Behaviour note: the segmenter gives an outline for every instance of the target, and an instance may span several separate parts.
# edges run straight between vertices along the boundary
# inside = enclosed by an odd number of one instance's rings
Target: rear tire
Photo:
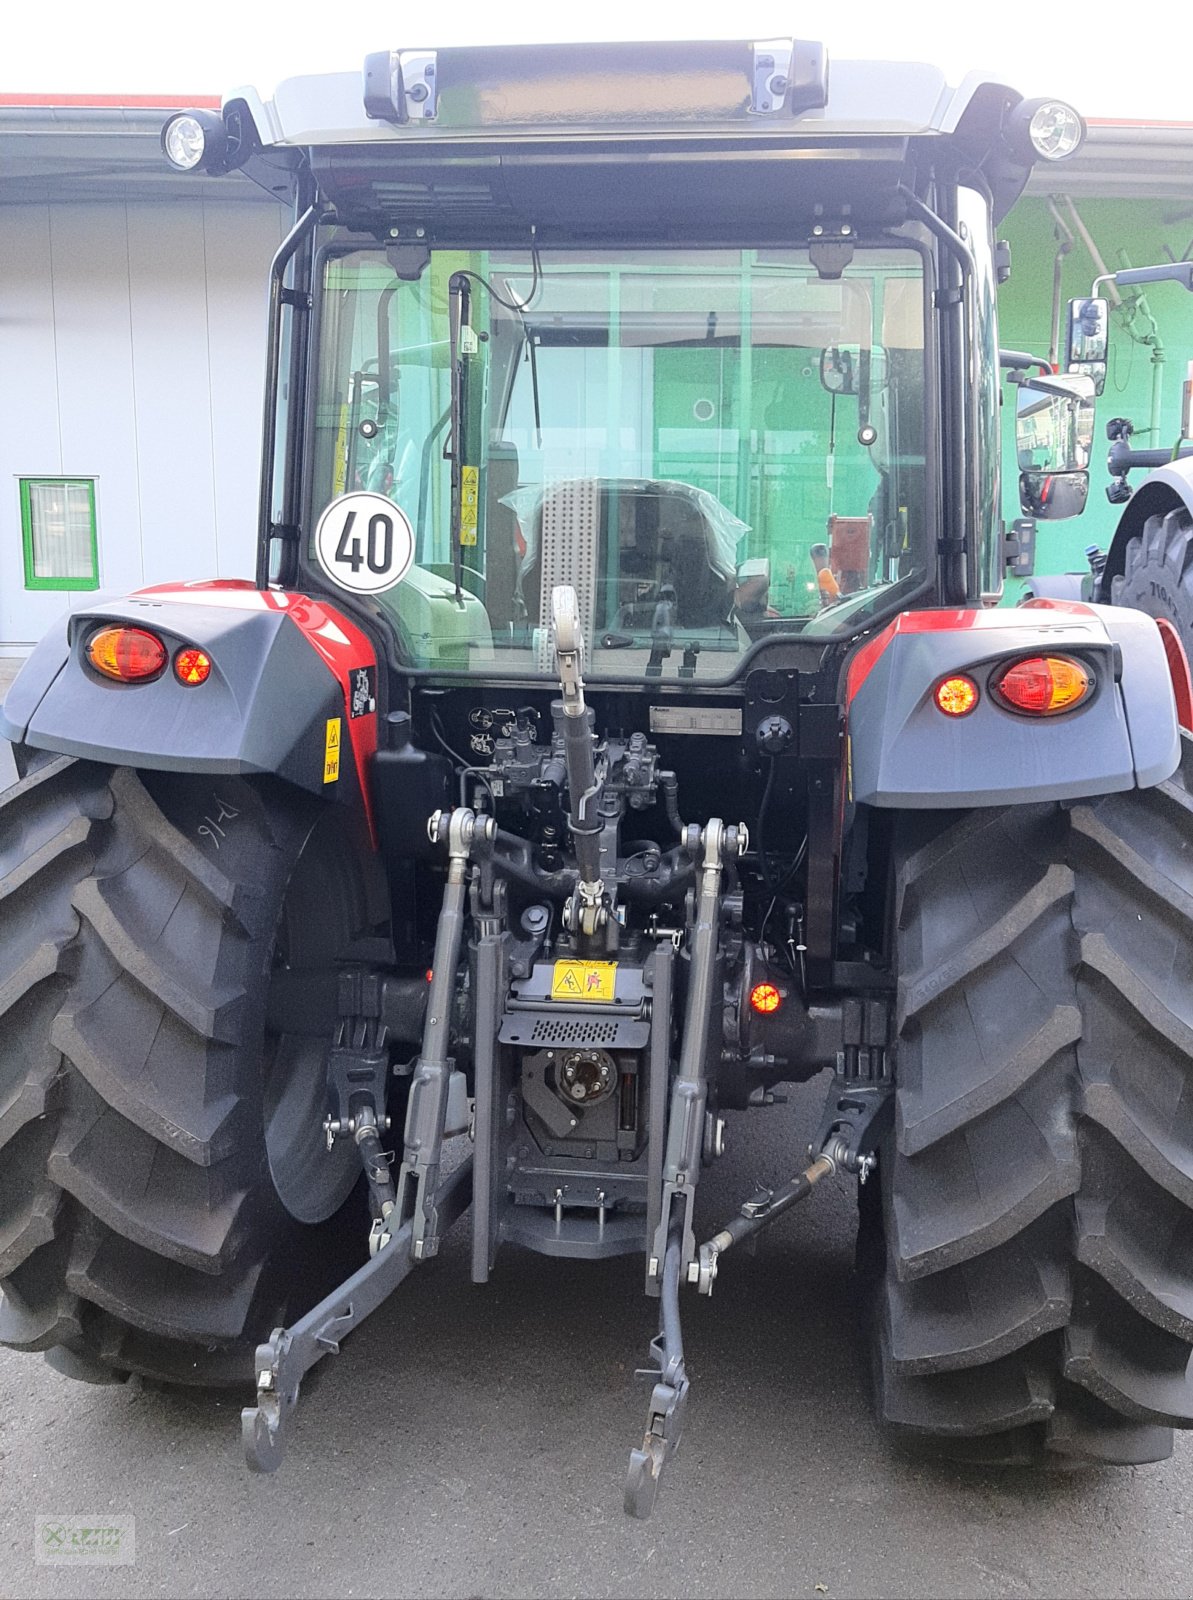
[[[1173,1427],[1193,1427],[1193,742],[1185,738],[1179,773],[1157,788],[1072,804],[905,817],[896,846],[896,954],[899,972],[896,1126],[881,1156],[886,1253],[875,1296],[875,1375],[879,1415],[888,1426],[955,1456],[1002,1462],[1146,1462],[1170,1455]]]
[[[1185,509],[1177,508],[1163,514],[1157,513],[1147,518],[1140,534],[1128,541],[1124,556],[1124,571],[1111,582],[1112,604],[1139,609],[1154,617],[1167,619],[1175,626],[1187,653],[1193,653],[1193,519]]]
[[[166,1381],[215,1385],[252,1379],[254,1346],[271,1328],[304,1308],[363,1261],[368,1223],[350,1148],[311,1164],[322,1139],[321,1052],[334,1024],[334,985],[324,982],[329,1007],[322,1038],[269,1032],[266,1006],[275,963],[297,951],[296,965],[329,971],[337,954],[383,914],[368,853],[354,839],[339,812],[268,782],[138,773],[22,750],[23,777],[0,801],[0,1344],[47,1353],[52,1363],[72,1375],[104,1382],[135,1372]],[[319,1178],[304,1215],[287,1192],[286,1174],[304,1164]]]

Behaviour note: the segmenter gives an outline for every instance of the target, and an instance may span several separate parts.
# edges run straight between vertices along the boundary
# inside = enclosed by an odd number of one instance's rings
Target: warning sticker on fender
[[[551,999],[576,1002],[612,1003],[615,997],[616,962],[589,962],[574,960],[559,960],[554,963],[551,990]]]
[[[342,718],[326,719],[325,760],[323,779],[324,785],[338,780],[340,768],[341,730]]]

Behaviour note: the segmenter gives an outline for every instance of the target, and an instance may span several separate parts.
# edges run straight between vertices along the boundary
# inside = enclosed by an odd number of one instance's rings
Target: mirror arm
[[[1053,364],[1046,359],[1026,352],[1009,349],[999,349],[999,364],[1001,368],[1013,371],[1025,371],[1033,366],[1039,367],[1042,374],[1053,376]]]

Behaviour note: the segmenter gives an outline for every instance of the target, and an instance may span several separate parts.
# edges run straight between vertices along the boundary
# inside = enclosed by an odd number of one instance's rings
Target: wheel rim
[[[270,1176],[285,1210],[299,1222],[313,1224],[326,1220],[342,1206],[360,1176],[361,1165],[353,1142],[341,1139],[328,1151],[323,1123],[327,1115],[326,1052],[336,1025],[335,966],[363,926],[364,896],[356,854],[335,814],[329,812],[312,828],[291,875],[279,919],[271,977],[271,1002],[265,1030],[264,1133]],[[286,997],[302,992],[304,1002],[296,1024],[287,1012]]]

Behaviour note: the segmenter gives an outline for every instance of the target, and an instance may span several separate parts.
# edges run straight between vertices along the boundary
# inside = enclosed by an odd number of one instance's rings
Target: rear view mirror
[[[1042,520],[1058,520],[1078,515],[1084,508],[1088,490],[1088,471],[1092,450],[1095,412],[1093,380],[1087,375],[1045,376],[1019,386],[1017,399],[1016,444],[1020,478],[1020,498],[1024,514]]]
[[[832,344],[822,350],[820,360],[820,380],[823,388],[832,394],[857,396],[868,403],[871,391],[885,386],[887,380],[886,367],[886,352],[883,347],[852,344]]]
[[[857,347],[830,345],[822,350],[820,360],[820,380],[823,388],[832,394],[851,395],[857,394]]]
[[[1082,471],[1065,473],[1020,473],[1020,502],[1025,515],[1038,520],[1062,520],[1079,515],[1084,511],[1088,494],[1089,473]]]
[[[1093,381],[1095,396],[1103,392],[1107,370],[1108,322],[1108,306],[1105,300],[1095,297],[1070,300],[1069,305],[1065,349],[1065,372],[1087,376]]]

